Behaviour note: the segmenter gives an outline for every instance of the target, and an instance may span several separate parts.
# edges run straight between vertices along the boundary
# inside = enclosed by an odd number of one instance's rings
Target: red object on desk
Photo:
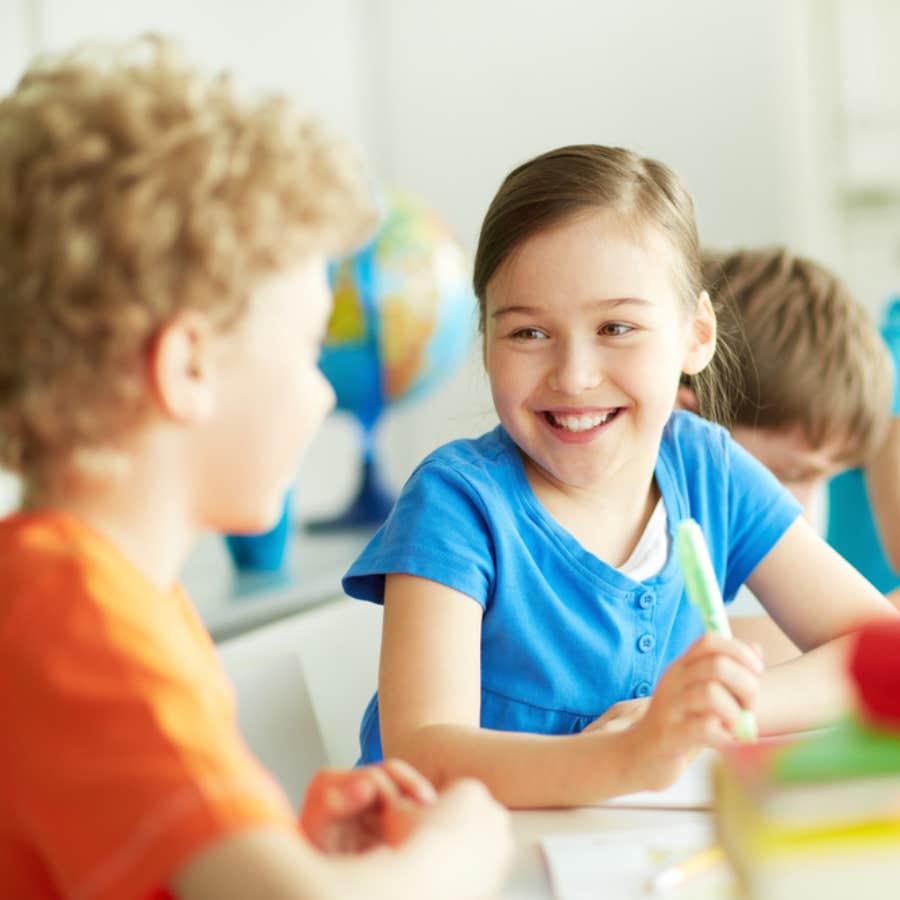
[[[856,686],[863,716],[874,725],[892,729],[900,729],[900,622],[879,622],[864,627],[859,634],[849,660],[849,669]]]

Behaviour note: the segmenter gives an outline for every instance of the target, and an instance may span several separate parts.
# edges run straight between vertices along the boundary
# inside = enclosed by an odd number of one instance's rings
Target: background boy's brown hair
[[[109,461],[118,437],[138,423],[149,408],[144,367],[153,334],[184,309],[204,310],[228,328],[242,316],[251,289],[261,278],[308,253],[344,250],[360,239],[373,224],[375,207],[360,164],[343,145],[280,97],[242,98],[226,76],[211,78],[189,66],[173,43],[147,36],[119,48],[94,45],[31,65],[14,92],[0,101],[0,437],[0,464],[32,481],[69,464],[95,468]]]
[[[872,321],[836,276],[817,263],[780,248],[715,253],[705,251],[702,266],[703,284],[715,301],[723,332],[740,334],[745,340],[733,341],[740,357],[735,404],[734,425],[778,431],[800,427],[812,448],[830,445],[841,448],[836,461],[850,466],[863,465],[882,442],[888,424],[893,377],[890,361]]]

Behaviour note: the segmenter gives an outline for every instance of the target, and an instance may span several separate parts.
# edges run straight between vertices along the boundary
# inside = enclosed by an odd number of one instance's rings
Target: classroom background
[[[479,222],[503,175],[515,164],[554,146],[581,141],[623,145],[666,161],[684,177],[695,199],[701,239],[711,247],[781,243],[817,258],[843,275],[861,302],[876,315],[888,295],[900,291],[900,94],[900,5],[890,0],[761,0],[747,4],[702,0],[614,2],[610,0],[334,0],[256,0],[240,3],[170,0],[0,0],[0,90],[8,91],[35,52],[61,50],[87,38],[122,39],[150,29],[180,39],[191,57],[214,69],[229,68],[247,85],[287,92],[319,112],[360,147],[378,184],[403,188],[423,197],[451,227],[470,255],[474,250]],[[494,422],[473,322],[472,350],[466,363],[424,402],[389,411],[377,438],[389,481],[396,490],[423,455],[450,438],[478,434]],[[335,414],[299,467],[296,506],[301,519],[329,515],[344,506],[356,487],[357,426],[348,416]],[[15,504],[15,483],[0,472],[0,513]]]

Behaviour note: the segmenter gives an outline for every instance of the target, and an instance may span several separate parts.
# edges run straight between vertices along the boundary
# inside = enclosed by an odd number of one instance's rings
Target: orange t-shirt
[[[163,591],[152,584],[102,536],[74,518],[56,512],[17,515],[0,521],[0,713],[3,717],[0,741],[0,895],[20,900],[67,898],[74,900],[154,900],[171,897],[165,886],[183,863],[204,847],[240,829],[263,825],[294,828],[294,817],[286,797],[250,755],[237,731],[233,694],[208,635],[181,590]]]

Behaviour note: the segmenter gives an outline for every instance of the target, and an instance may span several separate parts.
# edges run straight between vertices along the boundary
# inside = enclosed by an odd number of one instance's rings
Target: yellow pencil
[[[694,877],[708,871],[721,863],[724,859],[724,852],[720,845],[711,845],[689,855],[677,863],[662,870],[652,877],[649,883],[649,889],[651,893],[661,894],[675,890]]]

